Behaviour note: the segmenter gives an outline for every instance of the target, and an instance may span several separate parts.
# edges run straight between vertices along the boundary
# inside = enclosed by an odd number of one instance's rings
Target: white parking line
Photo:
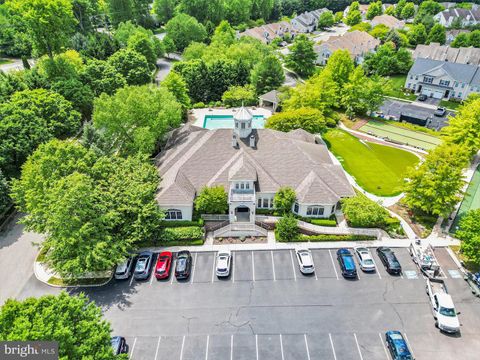
[[[234,283],[235,279],[235,252],[232,252],[232,264],[231,268],[232,274],[232,283]]]
[[[305,333],[304,335],[305,344],[306,348],[307,356],[307,360],[311,360],[309,350],[307,338],[307,336]]]
[[[195,274],[196,263],[197,259],[198,253],[195,253],[195,254],[192,270],[190,283],[193,283]]]
[[[381,333],[378,333],[383,347],[386,355],[387,360],[390,360],[390,355],[388,353],[387,347],[386,347],[382,337]]]
[[[132,285],[134,279],[134,275],[132,273],[131,278],[129,284],[129,286],[133,286]]]
[[[151,272],[150,277],[149,285],[152,285],[154,277],[155,277],[154,275],[155,269],[153,268]]]
[[[280,346],[281,352],[281,356],[282,360],[286,359],[284,357],[283,343],[282,338],[282,334],[279,334]]]
[[[129,359],[133,359],[132,358],[134,352],[135,346],[137,339],[135,336],[134,340],[130,353]]]
[[[316,280],[318,280],[317,271],[316,267],[315,266],[314,260],[313,259],[313,255],[311,251],[309,249],[311,257],[313,266],[314,268],[314,275]]]
[[[329,337],[331,345],[334,358],[334,360],[338,360],[337,359],[334,346],[332,337],[330,333],[329,332]]]
[[[380,279],[381,279],[381,275],[378,267],[372,255],[372,260],[375,266],[375,271],[377,274],[379,278]]]
[[[339,279],[339,278],[336,268],[332,254],[330,249],[328,250],[329,252],[332,264],[333,267],[335,272],[336,278],[338,281]]]
[[[274,262],[273,251],[271,251],[272,266],[273,274],[273,280],[276,281],[275,267]]]
[[[295,282],[297,280],[296,275],[294,262],[293,258],[292,249],[290,252],[292,265],[292,269],[294,277]]]
[[[405,339],[410,350],[412,357],[415,358],[415,356],[413,350],[413,349],[409,340],[406,333],[404,332]]]
[[[208,360],[209,343],[209,335],[207,335],[206,347],[205,360]]]
[[[251,251],[252,263],[252,281],[255,282],[255,273],[254,258],[254,253],[255,252]],[[258,359],[258,356],[257,357]]]
[[[161,336],[159,336],[156,348],[155,355],[155,356],[154,360],[156,360],[158,355],[159,348],[161,340]]]
[[[213,258],[212,275],[211,281],[213,284],[215,275],[216,259],[216,253],[213,254]]]
[[[354,332],[354,336],[358,351],[359,355],[361,360],[363,360],[363,358],[360,347],[358,341],[356,334]]]
[[[231,336],[230,347],[230,360],[233,360],[233,335],[234,337],[233,333]]]
[[[403,272],[404,271],[400,272],[400,276],[403,280],[404,276],[403,278]]]
[[[182,341],[182,343],[180,355],[180,360],[184,359],[183,358],[183,354],[185,341],[185,336],[184,334]]]
[[[172,262],[171,267],[171,271],[170,273],[171,279],[170,283],[173,284],[174,279],[175,275],[175,266],[176,262],[175,258]]]
[[[256,333],[255,337],[256,353],[256,358],[257,360],[259,359],[258,344],[258,336]]]

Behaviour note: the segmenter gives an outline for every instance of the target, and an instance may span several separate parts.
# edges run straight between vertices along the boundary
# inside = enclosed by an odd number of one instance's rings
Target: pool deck
[[[217,115],[230,116],[234,116],[239,107],[237,108],[212,108],[192,109],[191,115],[194,119],[192,125],[200,127],[203,127],[204,120],[205,116]],[[271,110],[265,108],[259,107],[247,107],[254,116],[263,116],[265,119],[271,116],[272,114]]]

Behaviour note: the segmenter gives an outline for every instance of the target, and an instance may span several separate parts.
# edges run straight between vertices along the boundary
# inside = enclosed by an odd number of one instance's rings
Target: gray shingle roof
[[[257,192],[276,192],[280,186],[290,186],[301,191],[302,198],[308,199],[309,203],[326,204],[333,204],[343,197],[353,196],[354,192],[341,167],[333,164],[325,145],[316,144],[313,136],[301,130],[285,133],[268,129],[256,129],[257,144],[255,149],[249,148],[248,139],[239,141],[239,149],[231,147],[232,129],[207,130],[190,126],[186,126],[174,132],[165,150],[157,156],[156,163],[159,173],[162,178],[156,197],[160,205],[171,205],[179,193],[179,188],[187,187],[180,194],[183,202],[187,198],[193,201],[192,188],[197,192],[204,186],[222,185],[228,192],[229,178],[241,176],[253,177],[253,172],[256,172]],[[187,179],[188,183],[177,181],[179,172]],[[308,176],[310,181],[305,183]]]
[[[436,60],[427,59],[423,58],[417,58],[409,72],[409,74],[420,75],[429,74],[433,76],[438,76],[443,71],[458,82],[471,83],[475,76],[479,68],[478,66],[474,65],[454,63]]]

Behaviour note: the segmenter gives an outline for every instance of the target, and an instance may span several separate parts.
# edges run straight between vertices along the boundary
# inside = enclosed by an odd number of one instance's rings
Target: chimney
[[[249,141],[249,145],[251,148],[255,148],[255,135],[251,134],[253,135],[250,135]]]
[[[237,148],[238,147],[238,143],[237,139],[236,134],[233,134],[232,141],[232,146],[233,148]]]

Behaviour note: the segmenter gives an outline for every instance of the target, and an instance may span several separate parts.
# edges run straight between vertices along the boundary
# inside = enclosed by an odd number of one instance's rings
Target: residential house
[[[253,28],[248,29],[243,32],[238,34],[237,37],[249,36],[253,38],[257,39],[266,44],[270,44],[275,38],[281,38],[288,33],[294,36],[295,32],[290,23],[284,21],[276,23],[268,24]]]
[[[437,99],[452,99],[465,100],[470,93],[475,93],[479,92],[480,86],[480,66],[471,64],[454,63],[446,61],[436,60],[421,58],[417,58],[414,63],[407,76],[405,87],[413,91],[417,94],[423,94],[429,97]]]
[[[469,34],[470,32],[469,30],[465,29],[454,29],[446,31],[446,44],[449,45],[452,43],[459,34],[464,33]]]
[[[323,12],[329,11],[328,9],[324,8],[312,11],[303,13],[297,16],[291,20],[291,25],[297,32],[304,33],[311,33],[317,29],[320,16]]]
[[[373,18],[370,22],[373,28],[374,27],[378,25],[384,25],[390,29],[401,29],[405,27],[405,22],[396,18],[396,17],[390,15],[382,14],[384,15],[377,16]]]
[[[369,4],[360,4],[359,7],[360,12],[362,16],[362,19],[365,20],[366,18],[366,14],[368,10]],[[348,13],[350,9],[350,6],[348,6],[344,11],[343,13],[344,17],[347,17]]]
[[[435,15],[434,18],[437,22],[446,27],[450,27],[455,22],[459,21],[463,27],[479,24],[480,22],[480,10],[473,10],[458,8],[449,8]]]
[[[365,55],[370,52],[374,52],[380,44],[380,41],[364,31],[355,30],[355,31],[345,33],[343,36],[332,36],[327,40],[314,47],[315,51],[318,55],[316,63],[320,65],[325,65],[330,57],[336,50],[343,49],[348,50],[353,60],[358,64],[362,63]]]
[[[437,43],[432,43],[428,45],[418,45],[415,50],[413,54],[413,59],[424,58],[433,60],[446,61],[454,63],[480,65],[480,48],[467,47],[455,48]]]
[[[262,229],[255,225],[256,209],[272,209],[274,195],[282,187],[289,186],[296,191],[296,201],[292,208],[293,213],[301,216],[328,218],[340,208],[339,202],[342,198],[354,196],[355,192],[349,182],[341,166],[333,163],[326,146],[322,143],[317,143],[315,136],[300,129],[294,130],[287,133],[269,129],[252,129],[252,112],[242,107],[234,114],[234,129],[216,129],[210,130],[189,125],[184,126],[173,132],[164,150],[156,157],[156,165],[162,179],[156,196],[159,206],[165,210],[167,220],[191,220],[195,198],[204,186],[222,186],[228,194],[228,225],[215,233],[219,236],[242,236],[260,234]]]

